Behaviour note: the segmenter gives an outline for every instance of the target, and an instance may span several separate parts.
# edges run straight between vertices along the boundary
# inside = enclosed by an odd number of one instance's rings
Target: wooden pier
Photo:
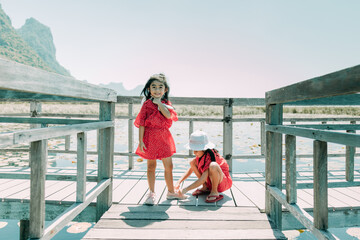
[[[98,223],[83,239],[242,239],[284,239],[281,230],[307,228],[319,239],[336,239],[327,229],[334,227],[347,227],[360,225],[359,169],[355,169],[356,148],[360,148],[360,136],[356,133],[360,128],[357,117],[350,119],[350,124],[327,124],[328,118],[321,124],[300,124],[290,118],[291,125],[284,124],[283,105],[360,105],[360,65],[299,83],[267,92],[265,99],[216,98],[174,98],[173,103],[189,105],[214,105],[223,107],[223,118],[184,117],[180,121],[189,121],[189,135],[194,131],[194,122],[223,122],[222,154],[232,170],[233,159],[253,159],[266,157],[265,173],[233,173],[234,186],[224,194],[225,198],[218,203],[206,204],[203,196],[198,198],[191,196],[185,201],[166,201],[166,189],[162,170],[157,173],[156,188],[158,203],[151,207],[143,205],[148,190],[145,171],[132,171],[134,154],[133,105],[140,103],[140,98],[116,96],[116,92],[70,78],[48,72],[0,58],[0,100],[5,101],[30,101],[31,117],[0,116],[0,122],[29,124],[31,128],[0,133],[0,147],[3,151],[12,146],[11,151],[29,151],[29,168],[0,168],[0,217],[4,219],[19,219],[22,224],[20,229],[28,229],[22,234],[22,239],[50,239],[72,220]],[[254,121],[261,123],[261,155],[233,155],[233,122]],[[100,113],[96,116],[78,116],[74,119],[58,115],[46,117],[39,116],[41,101],[97,103]],[[61,169],[49,168],[47,163],[49,150],[47,140],[61,137],[69,140],[69,135],[76,135],[77,146],[74,152],[67,143],[63,152],[76,154],[77,169]],[[128,103],[128,116],[117,116],[121,119],[128,119],[128,152],[115,153],[114,146],[116,108],[115,104]],[[304,172],[296,170],[296,137],[313,139],[313,172]],[[327,171],[328,157],[327,143],[342,144],[347,149],[344,158],[345,171]],[[266,104],[266,118],[251,119],[233,118],[233,106],[257,106]],[[114,170],[114,155],[127,156],[129,160],[128,170]],[[87,148],[87,132],[97,130],[97,151],[89,152]],[[87,154],[98,155],[97,169],[87,169]],[[190,153],[173,156],[179,158],[192,157]],[[25,149],[16,149],[18,145],[25,145]],[[45,228],[45,220],[52,222]],[[180,177],[181,173],[175,172],[175,178]],[[284,159],[286,171],[282,171]]]
[[[143,204],[148,190],[146,175],[146,171],[124,170],[115,169],[113,184],[113,204],[92,229],[85,235],[84,240],[107,239],[167,239],[171,238],[180,239],[281,239],[285,238],[281,231],[273,227],[272,223],[265,213],[265,172],[239,173],[233,173],[233,187],[224,193],[224,199],[216,203],[205,203],[205,196],[194,197],[188,194],[189,198],[182,201],[166,199],[166,188],[163,171],[158,171],[156,181],[157,204],[153,206],[147,206]],[[358,212],[360,208],[360,172],[355,170],[353,186],[344,187],[347,183],[345,179],[345,171],[329,171],[329,196],[328,200],[329,216],[329,227],[336,227],[349,226],[350,221],[355,226],[360,224]],[[68,181],[46,180],[45,196],[47,220],[52,220],[67,207],[75,203],[76,199],[76,182],[72,180],[70,176],[76,173],[75,169],[50,169],[48,171],[48,179],[52,179],[52,174],[56,174],[58,179],[62,174]],[[6,218],[17,219],[26,217],[26,209],[29,203],[30,189],[30,181],[26,179],[0,179],[0,215]],[[313,193],[312,189],[313,179],[312,172],[297,172],[298,186],[298,205],[312,215],[313,207]],[[304,228],[303,226],[283,208],[283,230]],[[91,204],[78,216],[77,221],[96,221],[95,204],[96,200]],[[24,177],[31,169],[5,168],[0,168],[0,175],[4,176],[21,171]],[[87,170],[88,181],[85,189],[91,189],[96,183],[90,181],[97,176],[96,170]],[[193,175],[183,183],[188,184],[196,179]],[[182,172],[174,172],[175,180],[181,176]]]

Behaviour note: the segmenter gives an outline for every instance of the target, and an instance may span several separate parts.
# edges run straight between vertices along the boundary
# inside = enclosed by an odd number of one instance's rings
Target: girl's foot
[[[213,203],[218,201],[222,199],[223,199],[223,195],[213,195],[211,194],[206,198],[205,202],[209,203]]]
[[[146,205],[151,205],[151,206],[155,204],[156,198],[156,197],[155,193],[150,191],[148,194],[146,199],[145,202]]]
[[[176,200],[174,199],[182,200],[187,198],[187,196],[183,194],[181,194],[178,192],[174,193],[168,192],[167,195],[166,199],[167,198],[169,200]]]
[[[211,192],[207,189],[202,189],[204,188],[200,189],[196,189],[192,194],[193,196],[204,195],[208,194]]]

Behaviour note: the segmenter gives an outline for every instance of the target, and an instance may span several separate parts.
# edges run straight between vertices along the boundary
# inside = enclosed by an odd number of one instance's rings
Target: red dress
[[[144,126],[145,128],[143,139],[144,144],[146,148],[142,153],[138,147],[135,153],[141,157],[152,160],[167,158],[172,156],[176,151],[175,143],[169,129],[171,126],[173,121],[177,121],[178,119],[177,114],[174,109],[172,109],[170,100],[165,104],[171,107],[168,109],[171,114],[170,120],[168,119],[159,111],[158,106],[150,100],[145,101],[141,108],[141,109],[135,120],[134,125],[137,127]],[[166,101],[161,101],[164,103]]]
[[[224,175],[222,182],[218,185],[218,192],[223,192],[231,188],[232,184],[232,179],[229,173],[229,166],[226,161],[217,151],[213,151],[215,156],[216,161],[219,165]],[[197,168],[201,174],[209,168],[211,162],[211,158],[210,154],[205,154],[200,158],[196,157]],[[212,189],[212,185],[209,176],[206,182],[207,186],[207,187],[210,191]]]

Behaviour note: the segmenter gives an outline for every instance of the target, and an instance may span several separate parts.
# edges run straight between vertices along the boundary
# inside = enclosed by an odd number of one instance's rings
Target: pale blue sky
[[[68,69],[75,78],[93,83],[123,82],[126,88],[130,89],[139,84],[144,84],[152,73],[164,72],[169,78],[172,96],[244,97],[263,97],[266,91],[342,69],[360,64],[360,1],[356,0],[309,0],[289,1],[261,0],[79,0],[0,0],[2,7],[11,19],[15,28],[22,26],[27,18],[33,17],[51,28],[57,51],[57,60]]]

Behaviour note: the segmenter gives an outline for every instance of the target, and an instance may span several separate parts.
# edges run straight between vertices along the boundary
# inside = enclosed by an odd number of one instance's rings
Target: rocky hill
[[[0,3],[0,57],[12,60],[24,64],[65,75],[70,76],[69,70],[67,70],[58,63],[56,59],[56,52],[50,28],[40,23],[36,20],[32,18],[28,19],[23,27],[17,30],[12,25],[10,18],[3,10]]]
[[[35,51],[35,50],[30,47],[21,36],[19,36],[17,32],[13,27],[10,19],[2,9],[0,4],[0,56],[17,62],[36,67],[49,71],[53,71],[45,62]]]
[[[30,47],[35,50],[37,54],[41,57],[50,68],[54,70],[58,73],[66,76],[70,76],[69,71],[59,64],[56,59],[56,49],[53,41],[53,37],[50,28],[42,24],[33,18],[31,18],[26,20],[26,22],[21,28],[17,30],[18,34],[25,40]]]
[[[118,95],[123,96],[140,96],[140,94],[144,87],[143,85],[139,85],[133,89],[131,90],[127,90],[123,85],[123,83],[116,83],[112,82],[108,84],[98,84],[102,87],[108,88],[112,89],[116,91]]]

